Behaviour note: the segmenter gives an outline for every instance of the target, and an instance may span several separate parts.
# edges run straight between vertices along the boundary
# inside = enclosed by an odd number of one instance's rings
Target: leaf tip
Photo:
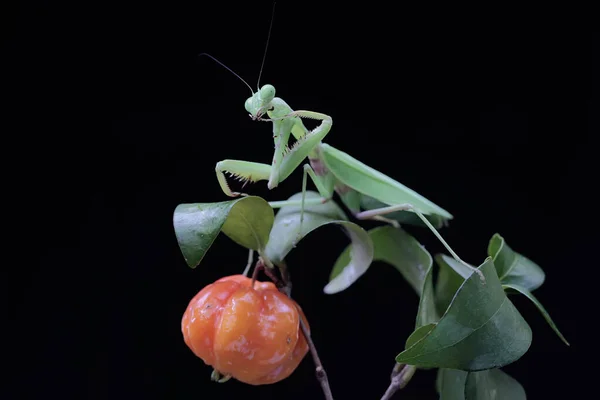
[[[351,283],[345,283],[340,281],[340,279],[336,279],[334,278],[323,288],[323,292],[326,294],[330,295],[338,293],[344,290],[349,287]]]

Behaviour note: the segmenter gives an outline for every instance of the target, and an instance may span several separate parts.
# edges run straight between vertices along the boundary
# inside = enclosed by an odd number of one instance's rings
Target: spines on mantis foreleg
[[[306,142],[309,135],[308,134],[304,134],[304,135],[297,139],[296,142],[290,147],[287,143],[284,149],[284,155],[297,150],[304,142]]]
[[[268,179],[271,169],[270,165],[238,160],[233,160],[229,159],[218,162],[215,168],[218,180],[224,193],[230,196],[235,196],[240,195],[232,192],[226,178],[226,174],[235,179],[244,183],[244,185],[249,182],[255,182]]]

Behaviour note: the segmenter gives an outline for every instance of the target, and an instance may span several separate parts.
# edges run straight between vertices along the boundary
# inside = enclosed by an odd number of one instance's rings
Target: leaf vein
[[[257,233],[253,227],[245,216],[243,212],[239,212],[241,217],[249,228],[249,229],[252,233],[256,241],[259,245],[259,247],[261,250],[265,247],[264,246],[262,242],[258,237]]]

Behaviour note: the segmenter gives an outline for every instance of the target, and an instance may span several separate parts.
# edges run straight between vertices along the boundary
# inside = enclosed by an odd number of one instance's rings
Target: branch
[[[395,392],[405,387],[408,383],[416,371],[416,367],[411,365],[396,363],[393,369],[391,376],[391,381],[390,385],[381,399],[382,400],[387,400],[391,399]]]
[[[302,331],[309,346],[316,368],[316,375],[317,379],[321,385],[322,389],[327,400],[333,400],[333,397],[326,372],[321,362],[316,348],[313,342],[309,332],[302,318],[300,318],[300,324]]]
[[[316,376],[322,388],[326,400],[334,400],[328,380],[327,374],[322,364],[315,346],[308,329],[302,318],[300,316],[300,327],[309,347],[312,357],[316,367]],[[274,274],[272,270],[265,266],[261,258],[259,258],[255,267],[255,271],[253,275],[257,274],[257,270],[262,270],[276,285],[280,291],[290,298],[291,298],[291,290],[292,286],[289,272],[285,264],[278,265],[282,278],[281,280]]]

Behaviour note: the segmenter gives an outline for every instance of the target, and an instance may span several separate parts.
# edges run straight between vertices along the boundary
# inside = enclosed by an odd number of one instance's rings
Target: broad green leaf
[[[401,353],[396,358],[396,362],[414,365],[420,368],[446,368],[476,371],[504,366],[517,360],[528,350],[532,339],[532,335],[530,327],[506,295],[500,283],[492,260],[489,256],[479,268],[485,278],[484,283],[477,273],[473,273],[462,284],[444,315],[430,332]]]
[[[416,226],[427,227],[423,221],[413,212],[409,211],[396,211],[391,213],[385,214],[385,217],[391,219],[395,220],[402,224],[407,224]],[[388,207],[389,205],[369,196],[363,195],[360,199],[360,207],[366,210],[370,210],[379,208]],[[447,223],[448,219],[436,214],[432,214],[428,215],[425,215],[426,219],[437,229],[444,227]]]
[[[417,333],[410,336],[405,348],[409,348],[415,343],[430,332],[434,328],[440,317],[436,309],[432,276],[433,268],[431,257],[429,257],[429,267],[424,279],[423,280],[421,293],[415,326]]]
[[[210,203],[181,204],[176,207],[173,217],[173,225],[180,249],[188,265],[192,268],[197,267],[216,238],[221,231],[241,246],[262,252],[267,243],[274,218],[273,210],[264,199],[254,196],[248,196],[224,202]]]
[[[413,333],[409,337],[406,342],[405,348],[409,348],[413,346],[417,342],[429,334],[435,327],[437,323],[428,323],[430,324],[418,326]]]
[[[440,256],[436,257],[436,261],[441,258],[446,265],[448,266],[464,279],[468,279],[474,271],[472,270],[452,257],[442,254]],[[474,268],[474,266],[467,264],[468,265]]]
[[[352,243],[352,247],[350,261],[342,270],[339,274],[334,277],[330,278],[330,282],[324,287],[324,293],[331,294],[337,293],[346,289],[365,273],[371,264],[373,259],[373,245],[371,240],[366,231],[359,226],[351,222],[345,221],[331,221],[339,224],[344,228]]]
[[[526,395],[522,386],[514,379],[499,369],[493,369],[475,372],[469,372],[451,369],[439,369],[436,381],[436,389],[440,396],[440,400],[526,400]]]
[[[330,294],[336,293],[346,289],[367,271],[373,259],[373,244],[367,232],[357,224],[347,221],[347,218],[339,206],[332,201],[322,204],[305,206],[303,223],[300,232],[300,206],[285,206],[280,209],[276,216],[265,251],[266,257],[276,264],[282,262],[298,241],[317,228],[329,224],[339,225],[350,239],[352,251],[347,261],[337,273],[324,288],[325,293]],[[306,191],[306,199],[321,197],[318,193],[311,191]],[[287,199],[293,201],[301,199],[302,193],[298,193]]]
[[[368,233],[373,243],[374,249],[374,253],[373,260],[386,262],[397,269],[420,297],[422,291],[424,279],[432,263],[432,258],[428,251],[413,237],[400,228],[395,228],[389,225],[385,225],[369,230]],[[340,255],[337,259],[331,274],[332,277],[336,276],[349,261],[351,246],[348,246]]]
[[[499,369],[492,369],[488,370],[468,373],[465,386],[465,400],[526,400],[526,395],[525,391],[519,382],[504,372]]]
[[[465,388],[468,372],[460,370],[442,368],[438,369],[436,381],[436,390],[440,396],[439,400],[465,400]]]
[[[569,342],[565,338],[559,330],[551,318],[549,314],[543,306],[535,296],[529,291],[525,288],[518,285],[512,284],[503,284],[503,288],[507,289],[511,289],[521,293],[531,300],[542,314],[544,318],[551,327],[559,337],[566,345],[570,346]]]
[[[331,200],[324,203],[318,204],[305,204],[305,213],[315,214],[321,216],[325,216],[329,218],[343,220],[348,220],[348,218],[340,206],[335,201]],[[301,209],[301,205],[289,205],[280,208],[277,212],[276,217],[280,219],[287,215],[295,215],[300,213]],[[306,190],[305,199],[321,199],[322,197],[320,194],[314,191]],[[299,192],[288,198],[287,201],[294,202],[301,201],[303,193]],[[309,232],[311,228],[303,227],[302,232]],[[299,227],[293,227],[297,229]]]
[[[333,201],[329,201],[323,204],[311,205],[305,205],[304,218],[302,225],[302,230],[299,235],[301,207],[294,205],[281,207],[277,212],[265,251],[266,256],[274,263],[279,263],[283,261],[287,255],[294,247],[296,239],[300,240],[313,230],[329,222],[348,219],[341,208]],[[313,191],[307,191],[305,199],[320,198],[319,194]],[[287,200],[292,201],[297,201],[302,199],[302,193],[296,193]]]
[[[515,284],[525,288],[530,291],[533,291],[541,286],[545,279],[545,273],[538,265],[524,256],[512,250],[505,241],[503,237],[496,233],[491,239],[488,246],[488,255],[492,257],[502,284]]]
[[[416,328],[433,323],[437,323],[440,318],[436,308],[432,276],[433,265],[431,261],[423,283],[416,320]]]
[[[463,283],[465,279],[469,277],[472,271],[471,271],[453,258],[442,254],[438,254],[434,257],[439,267],[439,270],[435,290],[435,299],[437,312],[443,315],[452,301],[457,291]]]

